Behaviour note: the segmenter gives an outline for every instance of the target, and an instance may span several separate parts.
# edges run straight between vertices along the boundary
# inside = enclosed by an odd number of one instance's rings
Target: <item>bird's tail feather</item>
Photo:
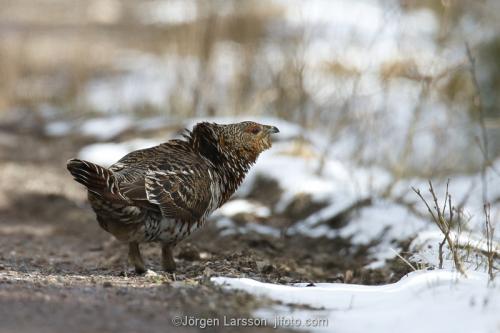
[[[119,195],[121,197],[117,186],[115,183],[112,171],[93,163],[77,159],[70,159],[67,163],[67,168],[77,182],[84,185],[89,191],[100,196],[108,196],[107,194]]]

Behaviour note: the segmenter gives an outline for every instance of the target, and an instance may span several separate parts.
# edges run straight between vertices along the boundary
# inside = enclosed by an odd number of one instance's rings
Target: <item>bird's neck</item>
[[[226,202],[234,193],[243,181],[251,166],[254,164],[255,160],[250,161],[248,160],[232,154],[225,154],[225,158],[224,158],[222,163],[218,165],[216,169],[220,179],[221,199],[219,205],[220,206]]]

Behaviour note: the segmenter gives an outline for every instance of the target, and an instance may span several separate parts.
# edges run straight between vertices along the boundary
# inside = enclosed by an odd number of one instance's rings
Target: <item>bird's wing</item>
[[[121,195],[122,196],[139,205],[144,207],[151,206],[147,200],[147,197],[145,189],[145,177],[149,170],[147,166],[140,163],[131,164],[127,164],[120,162],[115,163],[110,169],[113,173],[115,181]]]
[[[187,222],[196,222],[203,216],[209,206],[211,197],[209,175],[204,176],[199,173],[192,173],[184,171],[152,171],[145,176],[145,188],[148,201],[159,206],[163,216],[170,218],[180,219]]]
[[[145,178],[147,174],[153,170],[168,170],[175,166],[175,162],[179,156],[184,156],[187,154],[183,151],[178,151],[186,148],[182,144],[178,144],[176,140],[171,141],[154,147],[138,150],[131,152],[123,157],[109,168],[112,171],[118,185],[120,193],[131,200],[136,201],[147,201],[147,196],[145,188]]]
[[[195,222],[201,218],[209,205],[211,196],[209,175],[204,170],[198,156],[193,155],[191,151],[184,144],[172,139],[169,143],[143,150],[135,151],[125,156],[109,168],[114,174],[121,194],[140,206],[155,209],[160,209],[164,217],[180,219],[187,222]]]

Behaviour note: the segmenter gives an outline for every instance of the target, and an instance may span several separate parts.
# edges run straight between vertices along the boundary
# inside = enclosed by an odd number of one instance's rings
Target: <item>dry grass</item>
[[[495,226],[492,224],[490,212],[490,204],[484,204],[485,224],[485,231],[486,247],[486,251],[485,255],[487,259],[488,271],[490,282],[494,281],[495,277],[494,268],[495,261],[494,261],[497,254],[497,250],[494,245],[495,243],[494,238],[495,230]]]
[[[467,276],[461,259],[459,253],[459,248],[450,236],[454,224],[453,220],[454,216],[451,196],[448,190],[449,181],[447,184],[445,197],[441,208],[438,202],[438,199],[431,181],[429,181],[429,191],[432,196],[432,202],[433,204],[432,209],[429,203],[418,189],[412,188],[426,206],[430,215],[431,215],[433,222],[436,224],[443,235],[443,239],[439,246],[439,268],[443,269],[443,247],[446,242],[452,255],[455,267],[462,275]]]

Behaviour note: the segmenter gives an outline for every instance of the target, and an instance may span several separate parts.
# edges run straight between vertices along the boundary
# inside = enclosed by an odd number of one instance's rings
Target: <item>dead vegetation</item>
[[[491,282],[493,281],[498,270],[496,259],[500,256],[494,236],[495,229],[491,222],[490,209],[490,204],[484,204],[484,211],[485,227],[484,238],[478,242],[464,242],[461,238],[465,231],[465,226],[467,223],[467,218],[463,216],[461,209],[453,205],[451,195],[449,192],[449,180],[447,183],[445,197],[440,206],[433,184],[429,180],[429,192],[431,196],[431,200],[426,199],[419,189],[412,188],[425,205],[434,223],[442,233],[443,238],[438,247],[438,253],[439,263],[438,268],[443,269],[443,264],[446,253],[444,247],[446,244],[452,259],[455,269],[463,275],[467,277],[467,270],[464,264],[466,262],[477,270],[486,260],[485,266]],[[471,255],[473,252],[477,256]]]
[[[499,249],[496,249],[494,237],[495,233],[495,228],[491,221],[490,208],[490,204],[484,204],[485,225],[485,229],[486,249],[485,255],[487,259],[488,274],[490,278],[490,282],[493,282],[495,278],[495,270],[499,271],[495,268],[495,257],[499,256]]]
[[[458,246],[452,238],[451,239],[450,233],[455,225],[453,220],[454,216],[454,208],[452,205],[451,196],[448,191],[449,182],[447,183],[445,196],[442,207],[440,207],[434,188],[431,181],[429,181],[429,191],[432,196],[432,201],[433,205],[432,208],[422,194],[419,189],[412,188],[426,206],[430,215],[431,215],[433,221],[442,233],[443,235],[443,240],[439,244],[439,268],[443,269],[443,247],[446,242],[452,255],[455,267],[462,275],[467,276],[466,272],[463,266],[458,250]]]

